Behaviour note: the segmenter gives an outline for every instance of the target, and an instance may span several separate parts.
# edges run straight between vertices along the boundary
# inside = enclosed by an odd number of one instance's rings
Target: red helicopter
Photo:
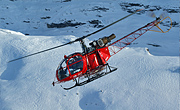
[[[68,90],[73,88],[77,86],[81,86],[93,81],[112,72],[117,70],[117,68],[115,67],[110,66],[107,62],[111,56],[115,55],[118,52],[124,48],[129,45],[135,40],[141,36],[148,31],[153,31],[160,32],[164,33],[169,31],[172,28],[170,27],[167,31],[163,31],[158,25],[159,24],[163,21],[168,18],[171,20],[170,17],[161,15],[160,17],[156,17],[156,20],[155,20],[136,30],[127,35],[112,43],[111,44],[111,40],[115,38],[115,34],[111,34],[110,36],[104,37],[89,43],[90,47],[87,47],[84,42],[84,39],[108,27],[132,15],[142,10],[143,9],[140,9],[108,25],[92,33],[65,44],[61,45],[51,48],[35,53],[19,58],[9,61],[10,62],[11,62],[27,57],[47,51],[67,45],[76,42],[80,42],[83,52],[78,53],[74,53],[68,56],[65,55],[63,60],[60,63],[57,68],[56,73],[56,77],[57,81],[53,81],[53,86],[56,84],[71,81],[71,80],[75,81],[75,85],[67,88],[65,88],[61,86],[63,89]],[[152,30],[153,27],[156,27],[160,30]],[[154,16],[154,12],[150,12],[151,16]],[[81,82],[80,83],[80,79],[81,79],[87,79]],[[171,27],[172,25],[172,20],[171,22]]]

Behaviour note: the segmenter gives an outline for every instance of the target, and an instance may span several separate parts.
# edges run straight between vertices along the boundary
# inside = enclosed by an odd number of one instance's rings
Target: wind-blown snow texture
[[[179,72],[180,68],[179,63],[179,15],[180,9],[179,4],[179,0],[156,0],[152,1],[136,0],[126,0],[122,1],[114,0],[110,1],[106,0],[77,0],[38,0],[34,1],[30,0],[0,0],[0,86],[0,109],[3,110],[86,110],[179,110]],[[145,8],[145,10],[126,19],[101,32],[86,39],[87,43],[93,40],[113,33],[117,36],[116,40],[126,35],[136,29],[154,20],[154,18],[150,18],[146,16],[147,10],[152,9],[159,16],[163,11],[167,11],[173,22],[173,28],[167,33],[162,33],[148,32],[134,42],[129,46],[115,55],[109,60],[109,64],[118,68],[118,70],[112,73],[82,87],[78,87],[68,91],[63,90],[59,85],[53,87],[51,84],[54,79],[56,67],[62,59],[65,54],[68,55],[72,53],[81,51],[79,43],[76,43],[41,54],[10,63],[6,63],[10,60],[20,57],[42,50],[66,43],[84,35],[88,34],[124,16],[137,9]],[[164,26],[168,27],[170,23],[166,22]],[[151,52],[146,51],[146,47]]]

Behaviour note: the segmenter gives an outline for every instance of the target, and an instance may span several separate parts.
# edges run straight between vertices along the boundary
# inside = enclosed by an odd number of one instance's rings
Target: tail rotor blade
[[[156,16],[154,12],[152,11],[147,11],[146,15],[153,18],[156,18]]]
[[[146,15],[150,17],[155,18],[157,17],[155,13],[151,10],[147,11]],[[167,17],[168,17],[168,13],[166,12],[165,12],[161,13],[161,15],[159,17],[161,20]]]
[[[162,14],[161,12],[160,18],[161,20],[167,17],[168,17],[168,13],[167,12],[163,12]]]

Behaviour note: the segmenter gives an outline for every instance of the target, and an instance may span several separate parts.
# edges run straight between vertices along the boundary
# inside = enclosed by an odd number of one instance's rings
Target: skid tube
[[[117,68],[115,67],[109,66],[108,62],[106,65],[105,63],[106,68],[106,72],[101,72],[100,74],[96,74],[90,78],[89,76],[88,79],[80,83],[79,82],[79,76],[77,81],[77,79],[74,79],[76,82],[74,86],[67,88],[62,87],[62,84],[61,86],[63,89],[68,90],[69,90],[76,87],[77,86],[82,86],[95,80],[102,77],[103,76],[107,75],[108,74],[117,70]],[[107,72],[107,70],[108,70],[108,71]]]

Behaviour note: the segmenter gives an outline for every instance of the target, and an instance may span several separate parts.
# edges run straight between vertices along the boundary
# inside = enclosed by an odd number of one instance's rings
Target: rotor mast
[[[80,41],[81,47],[83,51],[83,53],[87,53],[87,47],[84,41],[84,39],[81,39]]]

